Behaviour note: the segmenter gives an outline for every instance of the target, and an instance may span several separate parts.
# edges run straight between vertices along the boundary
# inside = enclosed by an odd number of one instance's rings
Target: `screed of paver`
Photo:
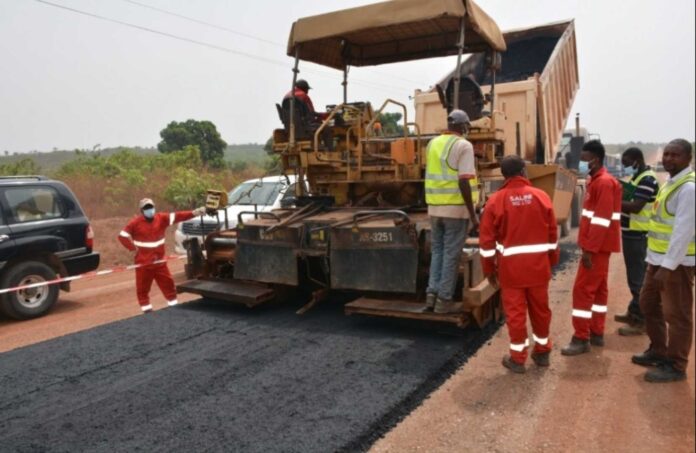
[[[554,344],[550,369],[540,369],[529,363],[526,375],[513,375],[500,365],[501,357],[508,352],[508,337],[505,327],[498,332],[489,346],[485,347],[418,408],[371,448],[372,453],[417,452],[558,452],[581,451],[644,452],[694,452],[694,351],[692,347],[687,381],[667,384],[648,384],[642,378],[647,369],[631,364],[630,355],[643,351],[648,345],[648,337],[622,337],[617,334],[618,324],[613,321],[613,314],[624,311],[630,296],[625,281],[625,268],[620,254],[611,257],[609,312],[607,318],[606,347],[594,347],[591,353],[576,357],[562,357],[560,350],[571,338],[571,293],[577,264],[556,275],[550,289],[553,318],[551,331]]]

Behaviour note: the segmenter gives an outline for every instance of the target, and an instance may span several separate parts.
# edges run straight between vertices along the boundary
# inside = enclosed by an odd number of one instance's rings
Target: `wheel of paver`
[[[0,308],[7,315],[16,319],[28,319],[42,316],[54,305],[58,298],[59,288],[56,284],[24,289],[0,295]],[[10,268],[5,270],[0,281],[0,287],[8,288],[45,282],[56,278],[56,274],[50,267],[43,263],[35,261],[26,261],[14,265]]]

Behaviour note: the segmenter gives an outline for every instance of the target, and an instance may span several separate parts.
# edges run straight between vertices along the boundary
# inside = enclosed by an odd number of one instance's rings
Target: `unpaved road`
[[[96,326],[139,315],[141,311],[137,303],[134,284],[134,271],[129,271],[95,278],[88,280],[79,280],[73,283],[71,292],[61,292],[59,300],[49,315],[41,318],[20,322],[0,317],[0,352],[2,352],[91,328]],[[155,310],[166,307],[166,300],[153,282],[152,301]],[[182,260],[169,262],[169,267],[177,282],[184,279]],[[180,294],[178,300],[182,302],[198,299],[195,295]]]
[[[630,295],[625,282],[625,270],[621,255],[612,255],[609,282],[610,301],[604,348],[593,348],[592,353],[577,357],[563,357],[559,351],[572,337],[571,314],[571,296],[576,264],[556,275],[550,289],[553,316],[551,334],[555,344],[550,368],[546,370],[528,364],[528,374],[518,376],[509,372],[499,364],[509,345],[506,328],[500,329],[490,344],[482,349],[463,367],[392,431],[372,447],[371,453],[435,452],[691,452],[695,450],[694,351],[692,347],[687,381],[667,384],[649,384],[642,379],[646,369],[629,363],[631,355],[642,351],[648,347],[648,337],[621,337],[616,333],[620,324],[613,322],[613,314],[625,311]]]
[[[478,344],[472,336],[458,337],[392,323],[343,317],[338,306],[322,305],[304,317],[295,316],[291,308],[273,307],[256,312],[199,302],[140,316],[130,275],[110,276],[96,282],[78,282],[75,293],[64,295],[52,315],[29,322],[0,321],[0,351],[10,351],[0,355],[0,451],[223,451],[305,451],[364,450],[386,433],[372,448],[375,452],[548,451],[694,451],[694,384],[693,361],[687,383],[648,385],[641,380],[644,370],[629,363],[630,354],[645,348],[646,338],[621,338],[614,334],[617,325],[609,320],[606,348],[575,359],[561,357],[557,350],[570,338],[570,294],[576,264],[570,262],[552,283],[554,352],[551,368],[543,372],[532,367],[526,376],[511,375],[499,364],[508,344],[504,328],[464,366],[458,368]],[[627,298],[621,258],[612,258],[610,315],[623,309]],[[14,349],[103,324],[97,328],[20,349]],[[157,309],[166,304],[158,294],[152,299]]]

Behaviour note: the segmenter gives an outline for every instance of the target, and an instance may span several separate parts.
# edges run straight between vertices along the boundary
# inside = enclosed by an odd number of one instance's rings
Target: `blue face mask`
[[[636,174],[637,170],[635,167],[631,166],[625,166],[624,165],[623,170],[624,175],[630,176],[634,176]]]
[[[152,208],[145,209],[142,211],[144,216],[149,219],[151,219],[154,217],[155,213],[155,209],[154,207]]]
[[[589,162],[587,161],[582,161],[582,159],[579,163],[578,167],[578,171],[580,175],[587,175],[589,172]]]

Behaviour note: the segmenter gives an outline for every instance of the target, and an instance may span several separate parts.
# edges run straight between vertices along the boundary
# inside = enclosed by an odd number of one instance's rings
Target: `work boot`
[[[631,313],[627,310],[625,313],[619,314],[614,315],[614,319],[616,322],[625,323],[627,324],[633,322],[634,318],[633,314]]]
[[[686,379],[686,374],[684,371],[676,369],[672,364],[668,362],[661,363],[656,369],[648,371],[644,376],[645,381],[653,383],[661,383],[682,381]]]
[[[605,344],[604,340],[604,336],[602,335],[592,334],[591,332],[590,337],[590,341],[589,339],[590,344],[594,346],[603,347]]]
[[[425,311],[423,312],[432,311],[435,305],[436,299],[437,298],[436,294],[432,293],[428,293],[426,294],[425,303],[425,308],[422,310]]]
[[[511,355],[507,355],[503,357],[502,363],[504,367],[515,373],[520,374],[524,374],[526,371],[524,364],[520,364],[512,360]]]
[[[548,352],[544,353],[533,353],[532,352],[531,357],[535,364],[540,367],[548,367],[550,364],[550,354],[551,353]]]
[[[573,336],[570,343],[565,347],[561,351],[562,355],[573,356],[585,353],[590,352],[590,344],[589,340],[583,340]]]
[[[618,330],[619,335],[624,336],[637,336],[645,334],[645,325],[641,323],[637,323],[635,324],[630,324],[626,326],[621,326]]]
[[[451,300],[442,299],[438,297],[435,303],[433,312],[440,314],[457,313],[463,310],[463,302],[455,302]]]
[[[631,359],[632,363],[637,364],[643,366],[659,366],[667,360],[666,357],[657,354],[650,348],[641,354],[633,355]]]

